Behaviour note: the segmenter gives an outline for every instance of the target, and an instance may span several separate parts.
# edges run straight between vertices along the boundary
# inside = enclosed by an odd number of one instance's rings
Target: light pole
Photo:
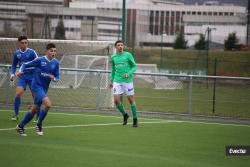
[[[126,0],[123,0],[122,3],[122,40],[124,43],[126,39],[125,38],[126,24]]]
[[[163,37],[166,36],[165,32],[162,32],[161,37],[161,43],[160,56],[160,67],[162,70],[163,66],[163,44],[164,40],[163,42]]]
[[[213,28],[207,27],[205,34],[205,37],[207,35],[206,51],[206,63],[207,73],[206,73],[208,76],[208,70],[209,66],[208,61],[209,63],[209,53],[210,47],[211,33],[212,30],[216,30],[216,28]]]

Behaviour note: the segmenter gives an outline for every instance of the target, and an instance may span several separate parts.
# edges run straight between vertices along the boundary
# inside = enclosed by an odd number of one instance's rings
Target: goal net
[[[107,89],[108,87],[108,79],[109,75],[107,74],[102,74],[99,77],[97,73],[93,73],[87,72],[87,70],[108,70],[109,68],[109,57],[107,56],[93,55],[65,55],[61,58],[60,63],[60,67],[63,68],[81,69],[85,69],[86,71],[86,72],[80,71],[61,71],[61,78],[60,83],[56,84],[53,84],[52,87],[57,88],[74,88],[74,89],[85,86],[87,85],[88,87],[97,88],[97,82],[101,82],[100,88],[103,89]]]
[[[183,86],[182,82],[174,79],[170,79],[170,78],[165,76],[161,76],[143,75],[136,75],[135,80],[135,82],[143,82],[143,81],[149,84],[153,85],[154,89],[182,89],[183,87]],[[159,73],[159,71],[156,64],[137,64],[137,72],[152,73]]]

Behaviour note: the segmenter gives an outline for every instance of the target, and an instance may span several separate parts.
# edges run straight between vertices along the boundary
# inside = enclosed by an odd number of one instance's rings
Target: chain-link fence
[[[134,78],[135,96],[138,109],[141,113],[158,116],[172,114],[194,116],[202,116],[200,115],[211,116],[228,117],[244,119],[250,119],[250,78],[210,76],[183,75],[156,73],[135,73]],[[114,111],[114,108],[111,91],[108,87],[110,72],[105,70],[89,70],[62,68],[61,71],[62,77],[65,81],[68,77],[71,81],[74,76],[84,76],[76,88],[62,80],[61,82],[51,84],[48,95],[51,99],[54,107],[65,108],[69,111],[74,109],[75,110],[93,109],[97,111]],[[9,81],[9,66],[0,66],[0,99],[1,107],[6,108],[13,106],[13,101],[15,94],[15,89]],[[29,106],[32,104],[32,99],[30,91],[27,91],[22,98],[22,107]],[[124,96],[123,100],[128,111],[130,107]]]

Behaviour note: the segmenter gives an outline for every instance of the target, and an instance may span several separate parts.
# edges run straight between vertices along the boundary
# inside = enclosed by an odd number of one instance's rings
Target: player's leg
[[[36,123],[37,123],[39,117],[40,111],[40,106],[42,105],[38,105],[38,108],[36,114],[36,118],[34,118],[33,122]],[[30,89],[33,99],[35,98],[35,94],[32,92],[31,87],[32,86],[28,86],[30,87]]]
[[[121,86],[121,83],[117,83],[115,82],[113,83],[113,87],[114,101],[116,106],[118,110],[122,113],[123,117],[123,125],[126,125],[127,123],[127,121],[129,117],[128,113],[126,112],[123,104],[121,100],[121,94],[125,93],[124,92],[124,91]]]
[[[22,136],[27,136],[24,131],[24,128],[26,124],[30,122],[33,118],[38,108],[39,108],[38,105],[34,104],[33,104],[31,108],[31,111],[27,112],[24,117],[17,126],[17,132]]]
[[[134,97],[134,88],[133,83],[124,83],[124,86],[123,84],[125,91],[126,89],[126,94],[129,102],[131,106],[130,105],[131,109],[133,118],[133,127],[138,127],[137,109]]]
[[[46,117],[49,110],[51,106],[52,105],[50,99],[47,97],[46,92],[47,94],[47,90],[42,89],[42,91],[40,91],[39,96],[41,98],[39,98],[42,103],[43,103],[44,107],[44,109],[42,110],[40,110],[40,112],[37,123],[36,129],[36,133],[39,135],[43,135],[42,127],[42,123],[45,118]]]
[[[26,84],[26,80],[23,76],[19,78],[18,81],[16,89],[16,93],[14,101],[14,112],[15,112],[12,118],[10,119],[16,121],[18,119],[20,104],[21,106],[21,97],[23,94],[26,88],[27,82]]]
[[[138,127],[138,123],[137,112],[136,102],[135,104],[134,96],[132,95],[128,96],[127,97],[131,106],[131,108],[133,119],[133,127]]]

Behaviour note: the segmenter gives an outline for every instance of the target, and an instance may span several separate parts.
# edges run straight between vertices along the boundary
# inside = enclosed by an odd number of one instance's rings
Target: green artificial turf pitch
[[[78,167],[82,166],[91,167],[167,167],[212,167],[249,166],[250,162],[250,156],[226,156],[225,151],[226,145],[250,145],[250,125],[229,124],[210,122],[200,122],[177,120],[158,119],[146,118],[139,118],[139,128],[133,128],[131,124],[132,120],[130,116],[129,124],[125,126],[121,125],[122,119],[120,115],[111,115],[69,112],[51,111],[44,122],[44,136],[37,136],[34,128],[36,123],[30,122],[26,128],[27,137],[19,136],[15,130],[16,122],[9,120],[13,111],[4,110],[0,110],[0,166],[5,167],[38,167],[42,166],[51,167]],[[25,113],[22,111],[20,117],[22,118]]]

